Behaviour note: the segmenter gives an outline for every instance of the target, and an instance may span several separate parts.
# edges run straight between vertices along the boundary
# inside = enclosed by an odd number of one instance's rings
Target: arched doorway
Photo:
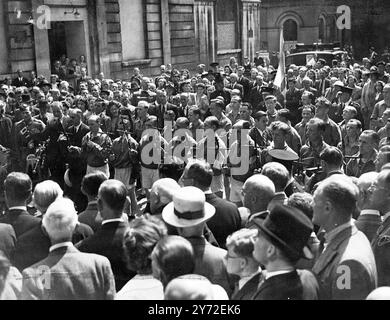
[[[298,25],[296,21],[292,19],[288,19],[284,21],[283,26],[283,32],[284,40],[287,41],[298,41]]]
[[[327,42],[326,27],[326,21],[324,17],[325,16],[320,16],[318,20],[318,41],[321,42]]]

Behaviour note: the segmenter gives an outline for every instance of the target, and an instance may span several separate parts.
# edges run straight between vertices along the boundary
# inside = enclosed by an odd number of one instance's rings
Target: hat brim
[[[175,227],[183,228],[195,226],[200,224],[208,220],[215,215],[215,207],[210,204],[206,202],[205,201],[204,210],[204,217],[203,217],[199,219],[195,219],[191,220],[178,218],[174,212],[174,203],[172,202],[165,206],[165,207],[162,212],[162,217],[165,222]]]
[[[303,247],[301,252],[298,251],[293,248],[265,227],[263,225],[264,221],[261,223],[257,223],[255,222],[256,227],[260,229],[271,241],[275,243],[275,245],[281,247],[287,251],[288,251],[288,253],[297,258],[304,258],[309,260],[313,258],[314,256],[309,248],[306,246]]]

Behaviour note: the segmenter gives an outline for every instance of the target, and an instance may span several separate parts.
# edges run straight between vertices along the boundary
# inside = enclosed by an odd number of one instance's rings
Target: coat
[[[226,292],[230,295],[233,290],[233,285],[230,281],[227,274],[226,267],[224,263],[224,259],[226,255],[226,250],[216,247],[212,245],[203,237],[189,237],[191,238],[186,238],[191,244],[194,250],[195,260],[195,268],[193,272],[194,274],[198,274],[206,277],[211,283],[220,285],[224,288]]]
[[[355,222],[356,227],[365,234],[369,241],[371,242],[376,234],[377,231],[381,224],[381,217],[378,215],[369,215],[365,214],[363,215],[359,215],[359,216]]]
[[[304,270],[295,270],[291,272],[273,276],[265,280],[259,287],[252,299],[255,300],[316,300],[318,297],[319,287],[316,278],[310,271]]]
[[[241,228],[241,218],[236,205],[226,200],[220,198],[214,194],[206,194],[206,201],[215,207],[216,211],[213,217],[209,221],[208,219],[207,225],[210,229],[215,237],[219,245],[223,248],[225,248],[226,239],[229,235]]]
[[[40,219],[29,214],[27,211],[18,209],[13,209],[15,210],[10,210],[7,214],[0,219],[0,223],[10,224],[13,228],[15,232],[17,240],[22,234],[23,234],[33,228],[40,224]]]
[[[377,274],[375,260],[370,244],[366,236],[353,225],[339,232],[327,245],[325,250],[319,256],[313,268],[313,272],[317,275],[322,291],[321,298],[329,300],[354,300],[365,299],[369,293],[375,289],[377,284]]]
[[[115,295],[115,287],[113,274],[108,259],[99,255],[82,253],[73,247],[61,247],[49,253],[48,257],[23,271],[22,300],[113,300]],[[42,276],[43,271],[45,272]]]
[[[231,300],[251,300],[258,289],[259,284],[262,277],[263,277],[262,273],[258,273],[249,280],[245,284],[241,289],[237,290],[234,291],[230,299]]]
[[[128,271],[124,255],[123,243],[124,235],[128,228],[128,224],[124,222],[113,221],[102,225],[99,230],[96,231],[94,235],[78,243],[76,246],[81,252],[94,253],[107,257],[110,262],[115,279],[116,288],[118,291],[136,274],[129,270]]]
[[[18,240],[12,259],[12,264],[16,267],[21,271],[30,266],[42,260],[48,256],[51,244],[50,239],[44,230],[41,223],[40,224],[22,235]],[[91,228],[85,224],[79,223],[74,230],[72,242],[77,243],[82,240],[85,239],[93,234],[93,232]]]
[[[76,146],[81,148],[82,142],[83,137],[90,131],[88,126],[86,124],[82,123],[81,124],[78,131],[76,133],[76,128],[73,126],[69,127],[67,130],[68,136],[69,134],[70,143],[72,146]]]
[[[16,236],[15,232],[13,228],[10,224],[0,223],[0,251],[2,251],[9,260],[10,258],[12,253],[13,253],[16,243]]]
[[[390,272],[389,274],[390,266],[390,219],[388,218],[384,220],[380,227],[377,231],[371,243],[375,258],[377,267],[378,277],[378,287],[385,286],[390,286]]]

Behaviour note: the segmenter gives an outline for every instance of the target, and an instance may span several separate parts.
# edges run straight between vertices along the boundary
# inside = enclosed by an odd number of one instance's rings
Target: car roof
[[[318,50],[314,51],[308,51],[300,52],[289,54],[288,53],[287,57],[299,55],[317,54],[324,54],[335,55],[340,54],[345,52],[346,51],[338,50],[334,51],[328,50]]]

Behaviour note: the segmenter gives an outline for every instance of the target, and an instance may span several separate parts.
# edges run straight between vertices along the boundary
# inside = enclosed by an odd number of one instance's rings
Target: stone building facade
[[[103,71],[107,77],[129,79],[134,67],[139,67],[147,75],[158,75],[160,65],[170,63],[176,67],[194,70],[197,64],[202,63],[208,64],[215,61],[225,64],[232,55],[241,60],[243,56],[254,57],[255,53],[260,47],[260,0],[81,0],[2,0],[0,6],[0,41],[5,45],[0,54],[0,76],[4,77],[14,73],[18,68],[26,72],[34,70],[39,74],[49,75],[53,61],[63,54],[71,58],[79,58],[82,54],[86,57],[89,73],[94,76]]]

